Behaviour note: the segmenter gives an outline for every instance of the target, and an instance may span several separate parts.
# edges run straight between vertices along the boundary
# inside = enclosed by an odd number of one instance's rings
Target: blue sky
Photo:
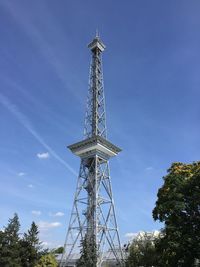
[[[21,232],[26,231],[33,219],[40,226],[41,238],[49,247],[63,245],[69,219],[80,161],[67,150],[66,146],[82,139],[84,117],[86,102],[90,55],[87,45],[93,37],[97,27],[107,48],[103,56],[108,134],[109,140],[123,149],[120,155],[110,161],[112,183],[121,238],[124,243],[128,233],[134,233],[143,230],[150,231],[161,228],[160,224],[154,222],[151,215],[156,199],[157,190],[162,184],[162,178],[173,161],[190,162],[200,159],[200,145],[199,140],[200,122],[200,74],[200,30],[200,1],[171,0],[165,1],[154,0],[114,1],[57,1],[49,0],[21,1],[1,0],[0,5],[0,116],[0,228],[6,225],[8,219],[17,211],[22,225]]]

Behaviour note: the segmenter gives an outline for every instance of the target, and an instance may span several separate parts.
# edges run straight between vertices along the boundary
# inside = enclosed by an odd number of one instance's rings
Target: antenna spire
[[[97,27],[96,32],[96,38],[99,38],[100,36],[100,35]]]

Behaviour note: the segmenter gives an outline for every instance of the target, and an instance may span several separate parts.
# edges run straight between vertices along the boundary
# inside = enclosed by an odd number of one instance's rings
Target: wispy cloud
[[[31,213],[36,216],[40,216],[41,215],[41,211],[37,210],[32,210]]]
[[[19,172],[18,175],[19,176],[21,177],[26,175],[27,174],[23,172]]]
[[[40,230],[48,230],[52,228],[56,228],[61,226],[62,224],[59,222],[51,222],[43,221],[39,221],[37,224]]]
[[[15,117],[28,131],[49,153],[59,162],[67,168],[73,175],[77,176],[77,172],[68,164],[50,147],[36,131],[31,123],[27,117],[20,111],[18,107],[9,101],[9,99],[2,94],[0,94],[0,102],[8,111],[12,113]]]
[[[50,213],[49,215],[55,217],[60,217],[64,216],[64,213],[59,211],[59,212],[54,213]]]
[[[34,188],[34,185],[32,184],[28,184],[29,189],[30,188]]]
[[[37,153],[37,157],[40,159],[46,159],[50,157],[49,153],[47,152],[43,152],[45,153]]]
[[[78,100],[80,104],[83,104],[83,101],[78,91],[73,89],[70,85],[69,87],[66,77],[66,68],[63,64],[61,59],[59,55],[55,50],[53,46],[44,38],[44,35],[36,25],[32,20],[31,22],[31,18],[25,10],[18,5],[13,3],[12,4],[7,1],[3,3],[1,3],[6,9],[13,17],[18,25],[23,29],[25,33],[31,40],[34,44],[36,44],[41,53],[52,68],[56,74],[61,83],[64,85],[64,88],[67,88],[74,97]],[[51,15],[51,18],[47,21],[52,21],[53,17]],[[50,12],[47,12],[46,15],[50,16]],[[57,27],[57,31],[61,31],[59,27]],[[62,37],[65,38],[65,34],[62,33]],[[54,27],[56,21],[54,19]]]

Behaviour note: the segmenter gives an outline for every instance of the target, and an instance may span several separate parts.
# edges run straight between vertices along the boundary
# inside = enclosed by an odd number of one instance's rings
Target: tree
[[[126,261],[126,267],[136,267],[141,266],[145,267],[158,266],[158,258],[156,250],[155,245],[156,240],[160,237],[156,236],[155,237],[153,233],[152,233],[142,232],[144,233],[139,234],[132,242],[129,247],[128,251],[129,253],[128,257]]]
[[[27,233],[25,233],[21,241],[20,239],[21,249],[22,267],[34,267],[38,260],[40,256],[40,248],[41,248],[39,239],[38,235],[39,233],[37,225],[33,222],[32,222],[30,230],[29,229]]]
[[[60,246],[62,247],[58,247],[58,248],[52,250],[52,253],[57,254],[62,254],[64,251],[64,247]]]
[[[7,227],[5,227],[4,231],[1,231],[0,238],[1,243],[0,248],[1,246],[0,253],[0,266],[3,267],[21,267],[20,249],[19,240],[19,233],[20,225],[18,215],[15,213],[13,218],[9,220]]]
[[[0,230],[0,252],[2,249],[4,237],[4,231]]]
[[[164,178],[164,183],[158,192],[158,198],[153,213],[153,218],[162,222],[164,222],[163,237],[157,245],[157,248],[161,255],[160,260],[160,266],[171,267],[194,267],[197,259],[200,259],[200,162],[195,162],[191,164],[173,163],[167,174]]]
[[[86,267],[84,266],[91,267],[96,267],[97,261],[97,257],[96,246],[95,237],[93,236],[89,238],[86,234],[84,238],[81,242],[81,255],[79,259],[76,264],[77,267]]]
[[[36,267],[57,267],[58,265],[54,255],[50,253],[45,255],[44,255],[40,258],[39,262],[34,266]]]
[[[40,259],[41,265],[43,262],[47,262],[47,265],[42,265],[43,266],[55,266],[55,257],[49,253],[49,249],[42,249],[41,246],[38,235],[39,233],[37,225],[33,221],[30,228],[30,229],[20,237],[19,234],[20,225],[18,215],[15,213],[13,218],[9,220],[7,227],[4,228],[4,230],[0,231],[0,267],[35,267]]]

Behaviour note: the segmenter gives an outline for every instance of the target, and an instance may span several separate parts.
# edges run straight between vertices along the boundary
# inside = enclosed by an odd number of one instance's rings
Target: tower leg
[[[102,266],[102,263],[108,260],[113,260],[121,266],[123,257],[119,237],[116,219],[111,184],[109,170],[109,165],[107,160],[95,155],[93,158],[82,159],[73,206],[63,254],[60,266],[64,267],[68,263],[72,262],[76,258],[80,258],[80,243],[86,236],[89,241],[87,242],[95,242],[97,258],[97,267]]]

